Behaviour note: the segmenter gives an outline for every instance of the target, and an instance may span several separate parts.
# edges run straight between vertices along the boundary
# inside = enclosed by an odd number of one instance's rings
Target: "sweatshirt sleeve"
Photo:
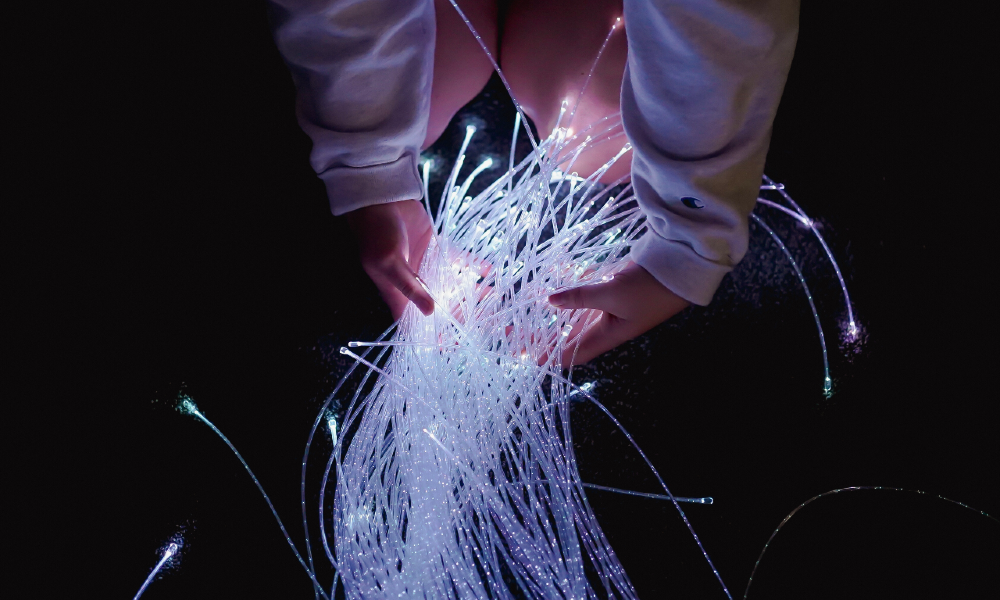
[[[798,32],[798,0],[623,0],[628,42],[628,60],[620,99],[624,128],[633,146],[632,181],[637,200],[647,219],[647,233],[632,246],[632,259],[673,292],[695,304],[708,305],[722,279],[744,256],[748,243],[748,217],[755,204],[771,134],[771,128],[792,59]]]
[[[270,0],[272,25],[277,47],[290,69],[297,89],[297,114],[300,125],[312,140],[311,166],[325,183],[332,212],[337,216],[368,205],[422,198],[422,184],[416,166],[428,123],[435,34],[434,0]]]

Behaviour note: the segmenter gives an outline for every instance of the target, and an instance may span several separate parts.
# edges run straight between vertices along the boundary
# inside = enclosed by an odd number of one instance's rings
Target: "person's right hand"
[[[626,267],[609,281],[575,288],[549,296],[549,303],[560,309],[591,310],[600,312],[596,324],[585,333],[582,332],[582,321],[571,333],[563,353],[563,365],[568,366],[573,359],[578,365],[587,362],[626,341],[635,338],[675,315],[691,304],[660,283],[648,271],[630,260]]]
[[[407,200],[368,206],[347,213],[348,221],[358,241],[362,266],[377,287],[395,319],[399,320],[408,302],[412,301],[423,314],[430,315],[434,309],[434,302],[418,280],[416,273],[432,235],[432,222],[419,201]]]

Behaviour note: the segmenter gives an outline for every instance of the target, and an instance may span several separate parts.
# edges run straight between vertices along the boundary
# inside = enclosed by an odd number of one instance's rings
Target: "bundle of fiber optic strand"
[[[372,363],[343,348],[368,368],[374,382],[358,391],[347,412],[334,455],[337,480],[333,516],[335,563],[349,598],[636,598],[635,591],[599,526],[585,496],[574,457],[567,396],[576,387],[563,376],[562,351],[597,320],[590,310],[559,311],[546,302],[551,293],[612,278],[626,264],[629,245],[645,227],[627,186],[616,199],[595,183],[629,146],[586,180],[567,173],[591,138],[570,137],[559,127],[528,156],[474,198],[465,195],[476,176],[493,162],[486,160],[459,185],[458,177],[473,128],[469,128],[434,221],[436,231],[418,271],[437,307],[428,318],[409,305],[389,340],[351,346],[384,346]],[[620,122],[616,116],[591,126],[606,133]]]

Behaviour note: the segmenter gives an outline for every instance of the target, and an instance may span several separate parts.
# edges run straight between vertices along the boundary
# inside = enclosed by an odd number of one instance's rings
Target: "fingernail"
[[[551,305],[557,307],[561,307],[565,304],[565,300],[558,294],[556,294],[549,297],[548,300]]]

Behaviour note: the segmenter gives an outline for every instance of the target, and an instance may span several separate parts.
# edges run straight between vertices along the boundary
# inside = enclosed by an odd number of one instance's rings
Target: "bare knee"
[[[501,43],[502,66],[515,95],[539,129],[540,134],[547,135],[555,125],[563,99],[574,103],[609,31],[621,13],[621,0],[515,0],[507,16]],[[627,43],[622,31],[613,36],[596,67],[584,101],[593,113],[606,109],[610,114],[618,111],[621,82],[627,55]]]
[[[589,132],[599,144],[581,154],[572,170],[588,175],[616,155],[626,141],[621,126],[609,129],[601,120],[620,111],[620,92],[627,56],[627,40],[620,24],[595,66],[594,60],[622,10],[621,0],[515,0],[507,16],[501,46],[502,66],[514,94],[542,137],[547,137],[555,127],[564,101],[575,114],[564,116],[559,125],[578,132],[597,122]],[[628,174],[631,156],[624,156],[601,181],[607,182]],[[586,92],[577,106],[577,100],[586,83]],[[585,83],[592,66],[594,70],[591,80]]]
[[[422,148],[428,147],[436,141],[459,109],[475,97],[487,83],[493,71],[492,65],[468,27],[448,0],[435,0],[437,32],[435,50],[430,113],[427,133]],[[495,0],[459,0],[458,3],[492,53],[497,54],[497,6]]]

